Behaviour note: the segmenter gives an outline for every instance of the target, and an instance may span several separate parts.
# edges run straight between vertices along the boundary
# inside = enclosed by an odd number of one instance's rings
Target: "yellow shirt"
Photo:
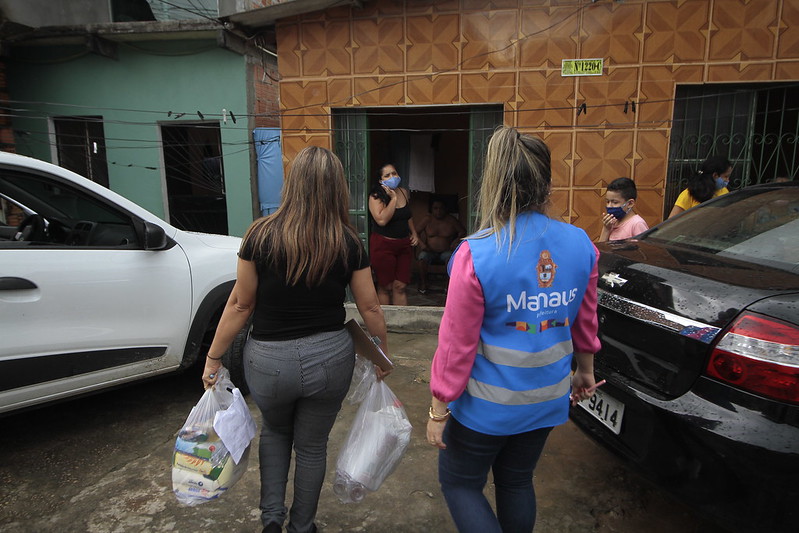
[[[683,210],[687,210],[701,203],[695,199],[691,195],[687,188],[681,192],[676,201],[674,205],[683,209]],[[713,197],[720,196],[729,192],[729,190],[725,187],[715,191]]]

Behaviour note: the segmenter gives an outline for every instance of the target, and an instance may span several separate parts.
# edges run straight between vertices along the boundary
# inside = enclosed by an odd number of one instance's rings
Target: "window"
[[[30,215],[25,217],[26,230],[21,240],[15,239],[16,227],[9,225],[7,231],[0,231],[0,247],[15,247],[36,245],[118,248],[138,247],[138,238],[131,216],[111,206],[99,199],[70,185],[43,176],[7,171],[0,175],[0,197],[4,206],[13,206]]]
[[[664,217],[668,215],[678,195],[687,185],[688,179],[709,155],[725,155],[734,164],[729,189],[738,189],[752,184],[769,182],[778,177],[796,177],[799,172],[799,148],[796,141],[799,130],[799,92],[795,83],[770,83],[766,84],[722,84],[677,86],[669,155]]]
[[[108,172],[106,155],[104,131],[102,117],[96,116],[57,117],[53,119],[56,138],[57,157],[59,165],[108,188]]]

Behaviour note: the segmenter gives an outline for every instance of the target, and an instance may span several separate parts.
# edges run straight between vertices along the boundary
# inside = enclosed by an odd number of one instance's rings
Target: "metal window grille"
[[[669,152],[667,182],[664,206],[664,218],[668,215],[679,193],[687,186],[688,180],[706,158],[712,155],[725,155],[734,166],[729,188],[736,189],[782,177],[795,178],[799,172],[799,150],[797,143],[799,132],[799,85],[795,83],[690,85],[677,87]]]

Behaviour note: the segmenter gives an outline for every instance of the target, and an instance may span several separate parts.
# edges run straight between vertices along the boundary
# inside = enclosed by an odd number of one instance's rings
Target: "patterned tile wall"
[[[552,149],[554,184],[551,214],[585,228],[593,238],[599,235],[604,189],[617,176],[633,177],[639,188],[638,211],[652,225],[662,220],[672,103],[676,84],[695,83],[799,80],[799,3],[795,0],[627,0],[623,2],[560,0],[371,0],[358,9],[338,8],[283,20],[277,25],[282,123],[285,133],[284,154],[288,162],[304,145],[332,146],[330,108],[352,106],[414,106],[503,103],[506,123],[542,137]],[[560,66],[562,58],[605,58],[603,77],[561,77]],[[576,109],[585,102],[585,113]]]

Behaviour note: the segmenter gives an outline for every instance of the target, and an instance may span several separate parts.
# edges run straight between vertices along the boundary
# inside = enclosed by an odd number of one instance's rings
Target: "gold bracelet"
[[[206,355],[207,359],[214,360],[221,360],[222,358],[222,356],[218,357],[211,357],[210,355]]]
[[[446,412],[443,414],[439,414],[435,412],[432,406],[430,406],[429,411],[429,418],[434,421],[444,421],[450,416],[451,412],[449,408],[446,408]]]

